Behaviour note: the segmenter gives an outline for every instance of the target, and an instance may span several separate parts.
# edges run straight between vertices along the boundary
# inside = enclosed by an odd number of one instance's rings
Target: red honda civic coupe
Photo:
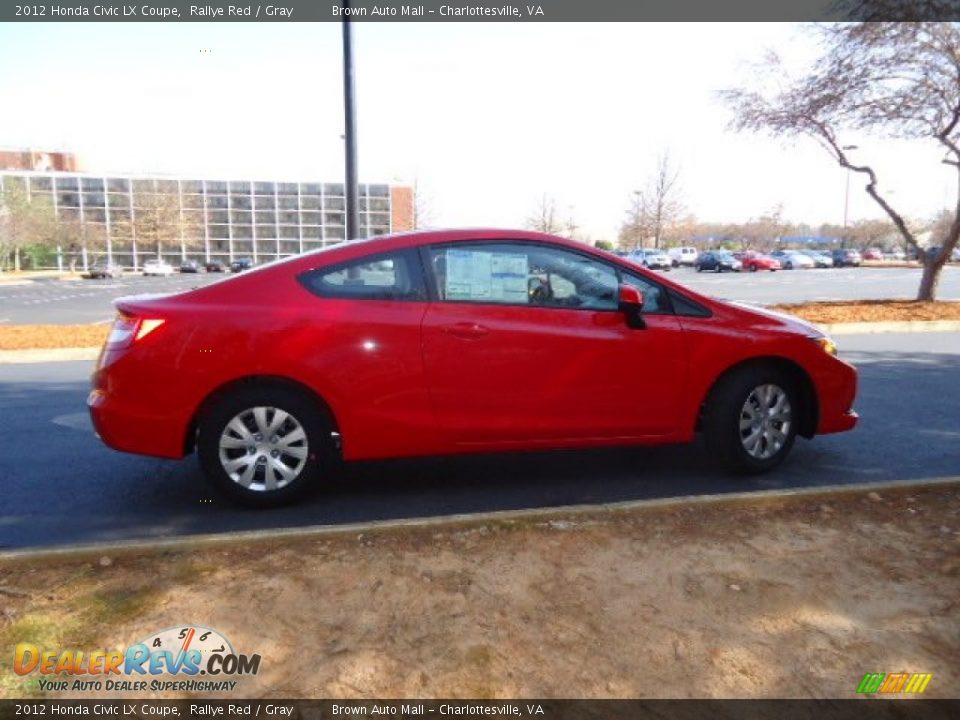
[[[741,259],[743,270],[754,272],[761,270],[768,270],[772,272],[781,269],[781,264],[777,259],[765,254],[753,251],[745,252]]]
[[[703,296],[621,258],[573,241],[529,231],[455,230],[389,235],[295,256],[177,295],[117,299],[119,312],[97,364],[88,403],[97,433],[112,449],[175,459],[196,450],[206,478],[235,500],[260,507],[289,502],[347,460],[530,449],[685,443],[702,431],[712,455],[727,468],[751,474],[771,469],[785,458],[796,437],[845,431],[855,427],[856,368],[837,358],[834,344],[821,331],[798,319]]]

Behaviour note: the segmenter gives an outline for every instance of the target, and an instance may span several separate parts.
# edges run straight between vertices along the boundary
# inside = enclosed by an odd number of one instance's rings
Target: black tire
[[[797,391],[790,377],[775,367],[767,365],[749,365],[732,372],[719,380],[710,393],[704,409],[702,426],[709,454],[725,470],[741,474],[757,474],[771,470],[781,463],[789,453],[795,440],[800,419],[800,403]],[[767,385],[776,386],[784,392],[791,409],[790,420],[785,439],[777,450],[769,457],[756,457],[748,452],[741,437],[740,425],[745,406],[754,390]],[[778,429],[783,430],[782,422]],[[750,433],[749,428],[742,432]]]
[[[200,421],[197,442],[198,458],[205,477],[209,483],[223,494],[239,504],[258,508],[275,507],[288,504],[302,497],[306,491],[315,485],[322,472],[325,478],[332,476],[338,468],[338,459],[331,435],[333,428],[331,421],[313,398],[282,385],[252,385],[230,393],[205,411]],[[306,456],[295,477],[277,489],[252,489],[231,478],[220,459],[220,440],[229,423],[240,414],[257,407],[263,407],[282,410],[301,426],[306,436]],[[255,470],[255,481],[250,485],[264,485],[263,474],[268,470]],[[277,461],[297,465],[296,458],[281,456]],[[264,464],[272,462],[263,450],[260,456]],[[238,459],[244,454],[238,450],[225,450],[226,453],[239,453],[232,459]]]
[[[702,265],[698,264],[695,267],[697,272],[702,272]]]
[[[758,268],[759,267],[755,264],[754,264],[749,267],[750,272],[757,272]]]

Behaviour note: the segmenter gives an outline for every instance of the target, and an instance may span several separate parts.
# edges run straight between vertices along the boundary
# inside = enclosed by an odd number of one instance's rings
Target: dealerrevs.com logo
[[[260,654],[239,654],[222,634],[211,628],[194,625],[187,625],[162,630],[122,650],[49,650],[28,642],[18,643],[14,650],[14,670],[20,677],[38,673],[40,689],[44,691],[191,691],[196,692],[233,691],[239,682],[234,677],[255,675],[260,671]]]

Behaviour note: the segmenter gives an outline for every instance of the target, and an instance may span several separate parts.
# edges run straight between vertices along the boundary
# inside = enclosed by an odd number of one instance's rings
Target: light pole
[[[356,143],[355,87],[352,45],[352,25],[346,12],[342,24],[344,100],[345,134],[345,188],[346,210],[346,240],[353,240],[358,238],[358,193]],[[343,0],[343,6],[346,10],[350,7],[350,0]]]
[[[849,166],[846,169],[845,196],[844,202],[843,225],[844,235],[841,241],[841,248],[845,247],[847,233],[849,205],[850,182],[851,172]],[[857,150],[859,146],[853,145],[842,146],[843,151]]]
[[[634,200],[633,212],[634,232],[634,249],[639,248],[643,246],[643,238],[641,234],[640,220],[642,197],[642,190],[633,190]]]

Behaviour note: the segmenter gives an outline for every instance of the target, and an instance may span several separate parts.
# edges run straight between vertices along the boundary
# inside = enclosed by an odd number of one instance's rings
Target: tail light
[[[125,348],[138,341],[161,326],[166,321],[162,319],[137,317],[120,312],[114,322],[105,345],[111,349]]]

